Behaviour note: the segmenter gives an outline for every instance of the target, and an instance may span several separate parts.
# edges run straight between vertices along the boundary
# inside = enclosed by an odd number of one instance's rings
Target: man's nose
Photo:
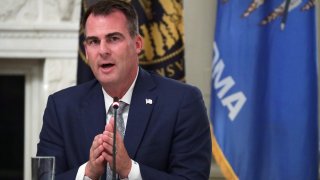
[[[110,49],[107,42],[103,41],[101,41],[100,44],[100,49],[99,47],[100,54],[110,54]]]

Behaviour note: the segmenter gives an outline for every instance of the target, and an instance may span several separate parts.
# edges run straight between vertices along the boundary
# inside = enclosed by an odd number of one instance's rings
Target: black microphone
[[[119,99],[118,97],[114,97],[113,100],[112,106],[114,110],[114,125],[113,134],[114,132],[113,137],[113,155],[112,153],[113,161],[113,168],[112,179],[115,180],[116,180],[116,132],[117,126],[116,128],[117,124],[117,111],[119,107]]]
[[[118,109],[119,107],[119,98],[118,97],[114,97],[113,100],[112,106],[114,109]]]

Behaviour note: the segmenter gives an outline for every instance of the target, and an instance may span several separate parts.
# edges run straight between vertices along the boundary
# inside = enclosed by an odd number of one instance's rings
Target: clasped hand
[[[112,170],[113,168],[113,135],[114,121],[113,116],[105,127],[105,129],[103,133],[96,136],[93,141],[92,145],[90,149],[90,157],[85,169],[85,175],[89,177],[94,180],[100,178],[105,171],[108,162]],[[117,130],[116,137],[116,171],[118,175],[122,178],[127,178],[129,173],[131,169],[131,160],[124,145],[123,139]]]

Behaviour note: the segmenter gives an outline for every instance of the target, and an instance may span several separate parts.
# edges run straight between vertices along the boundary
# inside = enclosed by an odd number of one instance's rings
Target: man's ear
[[[84,51],[86,60],[85,58],[85,60],[88,65],[88,61],[87,50],[87,45],[85,41],[83,41]]]
[[[136,51],[138,54],[142,51],[143,45],[143,39],[141,35],[137,35],[135,38]]]

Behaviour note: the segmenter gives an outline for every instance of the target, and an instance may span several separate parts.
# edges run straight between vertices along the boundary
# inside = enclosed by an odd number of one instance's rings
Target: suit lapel
[[[106,118],[105,105],[101,85],[96,81],[95,85],[88,91],[88,95],[84,98],[83,102],[81,105],[80,114],[80,118],[83,124],[84,130],[85,133],[87,138],[86,141],[86,145],[89,150],[95,136],[103,132],[106,122]]]
[[[129,113],[124,140],[125,145],[127,150],[130,157],[134,159],[136,153],[148,124],[153,108],[156,102],[157,96],[151,91],[155,88],[155,84],[152,79],[150,75],[142,69],[140,67],[139,73],[133,92],[130,107]]]

